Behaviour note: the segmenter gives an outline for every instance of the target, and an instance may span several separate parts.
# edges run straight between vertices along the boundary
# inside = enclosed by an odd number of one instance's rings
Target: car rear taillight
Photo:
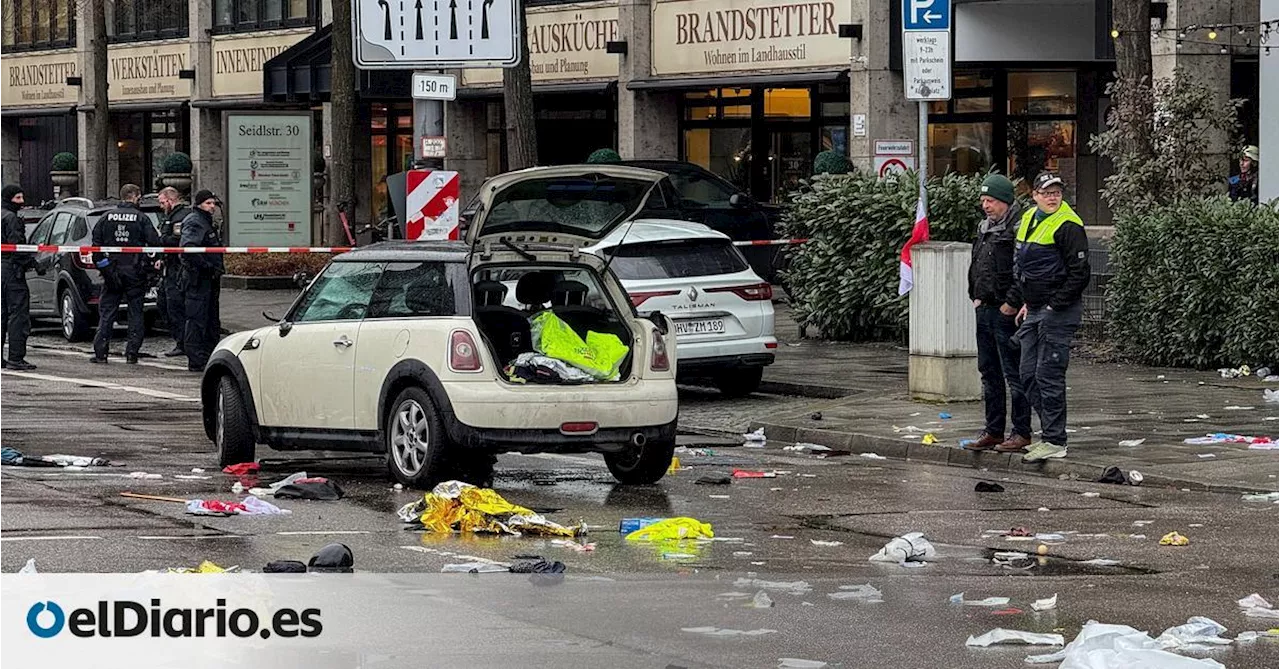
[[[651,357],[651,371],[670,371],[670,360],[664,338],[655,331],[653,349]]]
[[[724,292],[733,292],[744,300],[751,301],[756,301],[771,300],[773,296],[772,286],[767,283],[761,283],[752,285],[707,288],[704,291],[709,293]]]
[[[73,263],[79,268],[88,270],[97,269],[94,262],[92,253],[77,253],[72,256]]]
[[[560,431],[564,434],[590,434],[598,431],[598,424],[594,422],[565,422],[560,427]]]
[[[667,291],[660,291],[638,292],[629,293],[631,301],[634,307],[638,307],[650,298],[657,297],[671,296],[679,294],[680,290],[671,290]]]
[[[449,366],[452,371],[459,372],[476,372],[482,370],[482,364],[475,341],[471,334],[464,330],[454,330],[450,336]]]

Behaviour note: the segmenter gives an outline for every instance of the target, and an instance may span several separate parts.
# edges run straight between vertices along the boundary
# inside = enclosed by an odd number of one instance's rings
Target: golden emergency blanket
[[[479,488],[459,481],[448,481],[438,485],[421,499],[402,507],[398,514],[404,522],[420,521],[426,530],[438,533],[474,533],[529,534],[572,537],[582,532],[582,528],[565,527],[547,520],[529,509],[510,503],[492,489]]]

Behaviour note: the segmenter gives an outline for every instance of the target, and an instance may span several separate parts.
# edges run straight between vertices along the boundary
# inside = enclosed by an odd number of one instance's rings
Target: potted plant
[[[182,193],[189,192],[192,182],[192,165],[190,157],[182,152],[175,151],[166,156],[162,162],[162,169],[161,180],[164,185],[178,189]]]
[[[53,184],[61,190],[66,189],[66,195],[74,194],[79,181],[78,160],[75,154],[68,152],[59,152],[53,156],[50,175]]]

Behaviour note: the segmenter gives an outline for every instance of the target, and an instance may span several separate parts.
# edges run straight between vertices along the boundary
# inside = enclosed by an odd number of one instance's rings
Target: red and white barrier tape
[[[133,253],[152,254],[253,254],[276,253],[304,254],[309,253],[327,253],[338,254],[353,250],[353,247],[187,247],[85,246],[33,245],[0,244],[0,252],[7,253],[17,252],[28,253],[71,253],[88,254],[97,252],[129,254]],[[807,239],[794,238],[788,239],[739,241],[732,243],[737,246],[763,246],[801,244],[807,242]]]

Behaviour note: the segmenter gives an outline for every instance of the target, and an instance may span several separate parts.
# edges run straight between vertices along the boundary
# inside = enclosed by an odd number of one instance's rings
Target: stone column
[[[1259,194],[1261,202],[1268,202],[1280,195],[1278,190],[1280,153],[1280,141],[1275,120],[1280,116],[1277,91],[1280,71],[1280,40],[1273,34],[1270,53],[1263,51],[1259,56],[1259,145],[1260,153]],[[1260,20],[1275,20],[1280,17],[1280,6],[1273,0],[1260,0],[1261,8]]]
[[[471,98],[445,103],[445,131],[449,156],[445,161],[445,169],[458,172],[460,177],[461,197],[464,203],[469,202],[488,175],[487,119],[486,100]]]
[[[967,293],[967,277],[971,253],[971,244],[959,242],[929,242],[912,246],[914,286],[910,293],[909,376],[909,390],[913,398],[934,401],[967,401],[981,398],[981,385],[976,363],[975,312]]]
[[[93,29],[91,24],[89,3],[76,2],[74,6],[76,25],[76,40],[82,84],[79,88],[77,128],[79,169],[81,178],[79,193],[87,197],[100,198],[111,194],[113,180],[108,173],[105,193],[94,193],[90,191],[92,180],[88,177],[99,161],[104,160],[106,148],[95,143],[91,130],[91,123],[93,115],[92,105],[97,95],[106,96],[108,91],[97,89],[91,43]],[[111,156],[119,155],[113,150]]]
[[[0,181],[4,184],[21,184],[19,146],[20,148],[20,135],[18,119],[14,117],[6,117],[0,120]]]
[[[851,40],[852,50],[850,81],[850,106],[851,122],[854,115],[866,115],[866,137],[854,137],[850,128],[850,157],[855,166],[870,170],[873,165],[875,140],[909,139],[918,143],[918,103],[905,100],[904,84],[901,72],[890,71],[890,13],[898,10],[899,4],[864,0],[853,0],[852,23],[863,25],[863,40]]]
[[[679,93],[668,91],[635,91],[628,88],[630,81],[648,79],[651,75],[651,35],[652,13],[650,0],[619,0],[619,37],[627,42],[628,53],[619,55],[618,116],[618,150],[623,159],[674,159],[678,157],[679,149],[678,125]]]
[[[214,61],[211,37],[206,30],[214,24],[213,0],[192,0],[189,5],[190,47],[191,68],[195,70],[195,79],[192,86],[192,105],[190,109],[190,145],[193,168],[193,191],[207,188],[222,198],[226,198],[226,187],[223,140],[223,120],[221,110],[202,107],[199,105],[212,100]]]

